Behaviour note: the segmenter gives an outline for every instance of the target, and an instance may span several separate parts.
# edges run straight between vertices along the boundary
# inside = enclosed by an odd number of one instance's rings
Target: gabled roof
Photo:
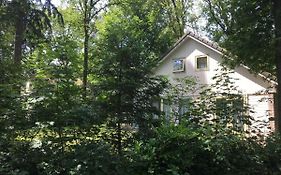
[[[226,50],[220,47],[217,43],[209,41],[210,40],[205,39],[202,37],[190,31],[186,32],[170,49],[163,55],[161,61],[160,59],[160,63],[165,60],[167,56],[171,53],[189,38],[194,40],[202,44],[220,54],[224,54],[222,53],[226,51]]]
[[[213,42],[210,41],[190,31],[188,31],[163,55],[159,63],[162,63],[171,53],[188,39],[192,39],[198,42],[216,52],[222,55],[224,55],[225,52],[226,54],[226,50],[220,47],[217,43]],[[271,79],[267,74],[263,73],[259,73],[256,75],[267,81],[276,85],[277,85],[277,82]],[[241,66],[250,71],[250,68],[247,66],[241,64],[240,66]]]

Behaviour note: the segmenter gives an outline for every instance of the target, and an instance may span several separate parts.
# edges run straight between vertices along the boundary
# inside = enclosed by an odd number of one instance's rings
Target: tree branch
[[[211,0],[205,0],[205,2],[207,2],[208,7],[213,19],[214,19],[216,23],[220,26],[224,33],[227,34],[227,30],[225,25],[217,18],[215,12],[213,11],[215,11],[212,4]]]

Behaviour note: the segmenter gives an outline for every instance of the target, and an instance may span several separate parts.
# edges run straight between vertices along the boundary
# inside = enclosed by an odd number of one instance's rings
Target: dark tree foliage
[[[280,18],[281,14],[281,6],[280,1],[276,0],[252,0],[248,1],[236,0],[226,0],[222,1],[212,0],[204,0],[205,4],[205,15],[208,21],[207,29],[216,41],[217,41],[226,49],[230,52],[232,59],[228,60],[231,64],[238,65],[242,63],[250,67],[253,72],[271,74],[270,78],[275,79],[278,84],[281,84],[281,43],[280,39],[281,33],[281,22]],[[277,117],[276,121],[278,128],[281,128],[281,121],[280,117],[281,105],[281,90],[280,86],[277,86]]]
[[[208,21],[207,28],[214,40],[218,42],[232,54],[237,56],[234,61],[238,64],[242,63],[250,66],[252,70],[259,72],[268,72],[273,73],[276,68],[274,61],[274,45],[273,41],[274,37],[274,30],[273,17],[271,11],[272,4],[268,1],[256,0],[247,1],[227,0],[225,1],[205,0],[205,15]]]
[[[96,32],[95,25],[96,20],[99,18],[101,12],[105,11],[107,7],[111,4],[109,0],[106,4],[104,1],[100,0],[77,0],[75,1],[69,1],[69,3],[73,5],[78,11],[81,15],[81,19],[83,28],[83,73],[82,81],[83,83],[83,95],[84,99],[86,98],[87,94],[88,78],[89,70],[89,58],[92,58],[94,54],[91,42],[93,41],[93,36],[94,36]]]
[[[13,48],[14,56],[13,54],[14,63],[17,65],[21,63],[23,54],[25,50],[22,48],[29,48],[29,49],[33,48],[40,39],[47,39],[46,31],[50,31],[51,27],[50,16],[57,17],[62,23],[62,17],[55,6],[51,2],[50,0],[45,1],[42,4],[42,1],[16,0],[10,1],[3,1],[1,6],[3,10],[1,15],[4,22],[4,24],[9,24],[10,28],[7,29],[13,28],[14,32],[14,50]]]
[[[153,98],[159,94],[164,86],[164,82],[159,78],[151,76],[151,70],[155,62],[158,49],[160,44],[158,39],[159,35],[163,34],[161,30],[161,26],[155,26],[154,23],[161,19],[158,12],[152,11],[156,7],[154,2],[135,1],[125,6],[112,8],[110,12],[104,17],[104,22],[100,23],[97,44],[97,48],[96,52],[98,56],[95,59],[95,64],[94,71],[97,81],[96,85],[97,89],[95,94],[101,106],[101,114],[109,119],[109,126],[116,128],[117,146],[119,152],[121,151],[122,125],[129,125],[137,127],[140,133],[147,134],[152,129],[153,123],[153,109],[152,102]],[[130,21],[126,20],[130,17]]]
[[[207,87],[200,97],[187,105],[194,106],[184,115],[179,115],[179,112],[170,114],[180,118],[179,124],[162,122],[161,113],[154,107],[152,102],[159,99],[159,94],[163,95],[163,90],[167,85],[166,79],[152,75],[153,69],[158,61],[174,40],[182,34],[185,23],[186,7],[192,4],[185,0],[119,0],[97,19],[98,24],[94,26],[94,22],[87,17],[87,29],[95,29],[89,33],[89,60],[93,59],[93,64],[89,64],[88,86],[92,91],[83,99],[83,56],[83,23],[73,4],[63,7],[69,23],[66,28],[61,28],[58,22],[50,18],[50,14],[56,15],[57,11],[49,1],[9,0],[0,0],[0,144],[0,174],[29,175],[69,174],[74,175],[94,174],[101,175],[121,175],[174,174],[195,175],[220,174],[233,175],[258,174],[271,175],[280,174],[280,136],[272,136],[267,139],[253,138],[243,132],[235,117],[245,114],[245,106],[240,105],[241,95],[231,93],[234,89],[232,82],[225,73],[216,77],[221,79],[212,87],[221,88],[222,92],[213,92]],[[187,85],[177,89],[168,89],[174,104],[183,102],[180,98],[189,90],[193,90],[196,82],[187,80]],[[217,104],[216,93],[224,97],[222,103]],[[76,0],[80,2],[96,3],[100,0]],[[15,54],[21,70],[20,74],[15,64]],[[246,124],[246,115],[240,121]],[[49,33],[51,23],[53,34]],[[18,53],[14,52],[16,46]],[[218,118],[212,118],[215,114]]]

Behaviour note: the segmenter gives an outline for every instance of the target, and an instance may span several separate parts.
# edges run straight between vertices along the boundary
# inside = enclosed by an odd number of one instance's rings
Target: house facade
[[[175,44],[164,56],[157,67],[154,71],[155,75],[162,75],[167,77],[172,84],[175,83],[175,79],[182,78],[189,76],[197,77],[196,78],[198,84],[207,85],[214,83],[213,77],[218,74],[222,67],[223,59],[225,59],[223,54],[224,50],[217,45],[197,35],[190,32],[187,32],[183,37],[178,40]],[[264,76],[260,74],[254,74],[245,66],[241,65],[236,67],[231,75],[230,75],[238,89],[243,94],[244,102],[248,104],[252,111],[255,111],[250,115],[257,121],[264,122],[265,124],[261,131],[265,134],[275,130],[274,115],[274,96],[276,83],[268,79]]]

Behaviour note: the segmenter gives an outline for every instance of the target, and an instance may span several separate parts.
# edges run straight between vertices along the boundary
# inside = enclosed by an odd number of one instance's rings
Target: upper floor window
[[[183,58],[177,58],[179,59],[174,59],[173,62],[173,72],[180,72],[184,71],[185,67],[184,60]]]
[[[208,57],[206,56],[197,56],[196,59],[196,69],[199,70],[208,70]]]

